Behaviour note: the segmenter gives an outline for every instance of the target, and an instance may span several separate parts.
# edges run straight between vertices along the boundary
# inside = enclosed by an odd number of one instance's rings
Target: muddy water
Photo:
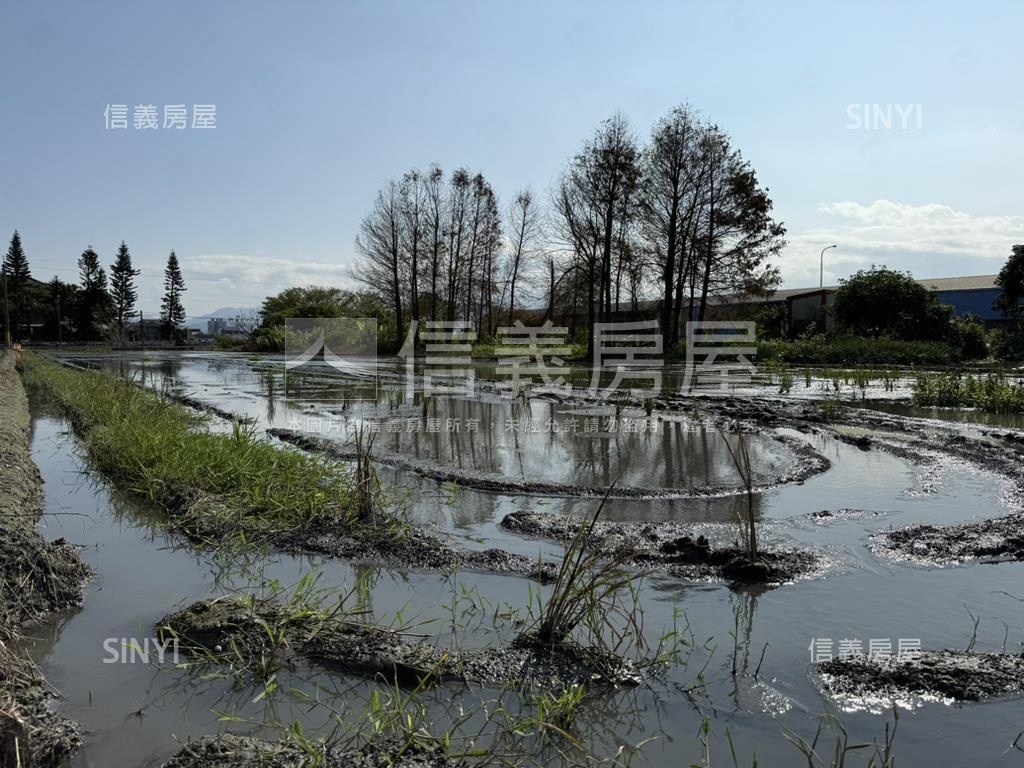
[[[815,444],[834,464],[825,474],[762,494],[758,505],[767,538],[828,552],[834,564],[827,576],[755,595],[731,593],[725,586],[650,577],[641,592],[647,634],[652,641],[673,624],[675,611],[684,611],[699,650],[658,683],[591,701],[577,723],[581,738],[602,755],[653,736],[641,754],[652,767],[689,765],[701,757],[697,730],[708,717],[714,764],[732,765],[726,735],[731,737],[742,765],[791,766],[803,759],[782,735],[788,729],[810,739],[818,715],[828,707],[807,674],[811,639],[920,639],[923,648],[965,647],[972,637],[973,615],[979,618],[977,650],[1021,649],[1024,641],[1024,604],[1004,594],[1024,596],[1024,565],[1017,563],[938,569],[912,568],[875,559],[865,545],[871,530],[922,522],[950,522],[1005,512],[1005,484],[951,460],[923,470],[889,455],[818,437]],[[360,712],[372,686],[340,676],[302,669],[282,675],[282,682],[330,705],[311,708],[286,696],[252,704],[260,689],[198,678],[168,665],[105,663],[107,638],[147,638],[154,622],[182,602],[273,579],[287,585],[314,568],[331,587],[350,588],[363,573],[366,599],[379,622],[414,621],[442,644],[487,645],[514,632],[476,602],[525,607],[530,585],[521,579],[474,574],[458,576],[359,568],[341,562],[272,556],[227,565],[193,552],[155,526],[152,512],[116,493],[90,472],[62,421],[37,401],[32,447],[47,484],[47,533],[84,545],[84,556],[98,574],[82,610],[40,629],[33,650],[53,684],[64,692],[63,711],[83,723],[87,741],[77,766],[156,765],[184,738],[224,728],[215,712],[229,712],[253,721],[302,722],[309,733],[328,726],[332,711]],[[1020,700],[962,707],[928,706],[902,714],[896,744],[900,765],[1019,765],[1022,755],[1009,746],[1022,727]],[[506,513],[519,509],[561,512],[592,509],[593,501],[563,498],[518,497],[447,488],[415,476],[385,472],[390,492],[403,498],[415,518],[468,547],[498,546],[531,554],[556,549],[504,533],[496,525]],[[219,408],[285,427],[290,411],[261,372],[241,357],[182,354],[144,361],[131,356],[83,362],[139,373]],[[678,482],[726,476],[722,461],[712,458],[713,437],[684,424],[677,454],[640,442],[613,448],[614,436],[591,466],[564,444],[525,471],[548,465],[549,477],[605,476],[616,471],[633,472],[634,482]],[[613,500],[608,513],[619,519],[664,519],[717,523],[733,521],[735,499]],[[478,471],[511,473],[516,467],[497,440],[485,450],[460,449]],[[853,742],[881,738],[885,717],[867,711],[840,714]],[[450,719],[453,700],[471,706],[481,693],[448,689],[427,696],[439,729]],[[849,507],[872,513],[822,523],[808,514]],[[774,445],[764,445],[764,461],[787,461]],[[450,452],[456,441],[423,454],[460,460]],[[377,414],[385,406],[375,398],[372,404],[345,406]],[[325,413],[341,407],[325,401],[313,410]],[[667,474],[657,461],[683,464]],[[481,397],[480,409],[505,407]],[[702,686],[696,675],[707,662]]]

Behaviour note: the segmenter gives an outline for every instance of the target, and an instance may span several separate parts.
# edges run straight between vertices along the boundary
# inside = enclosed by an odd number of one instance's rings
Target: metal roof
[[[989,275],[958,277],[938,278],[919,280],[917,282],[930,290],[943,291],[981,290],[998,288],[994,282],[999,275]]]
[[[807,287],[775,290],[767,295],[747,296],[737,294],[721,295],[712,294],[708,296],[708,306],[715,306],[735,304],[781,303],[792,297],[824,291],[836,291],[839,285],[829,285],[822,287]],[[941,291],[991,290],[999,288],[995,283],[997,275],[988,275],[923,279],[915,281],[930,290]],[[637,307],[638,311],[650,311],[660,307],[660,299],[647,299],[638,302]],[[621,303],[613,306],[614,311],[628,311],[632,309],[632,304]]]
[[[988,275],[923,279],[915,281],[926,288],[935,291],[992,290],[999,288],[995,283],[997,275]],[[830,285],[823,288],[809,287],[777,290],[765,297],[742,297],[737,295],[723,296],[718,298],[716,303],[734,303],[781,302],[795,296],[817,293],[819,291],[834,291],[838,289],[839,285]]]

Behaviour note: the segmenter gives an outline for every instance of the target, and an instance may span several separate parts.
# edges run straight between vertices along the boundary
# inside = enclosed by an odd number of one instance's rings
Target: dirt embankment
[[[358,748],[345,748],[315,745],[315,759],[309,752],[311,746],[267,741],[253,737],[226,733],[219,736],[208,736],[186,745],[166,763],[162,768],[248,768],[253,765],[262,768],[305,768],[311,765],[321,765],[325,768],[449,768],[456,765],[455,761],[449,760],[442,747],[416,743],[386,742],[376,741]],[[467,765],[461,759],[457,765]]]
[[[11,648],[22,627],[48,613],[81,604],[82,586],[90,571],[81,561],[76,548],[63,540],[46,542],[35,529],[43,511],[42,479],[31,458],[28,436],[29,420],[27,398],[11,354],[0,349],[0,767],[41,768],[61,765],[82,743],[77,724],[60,717],[49,706],[54,695],[33,663],[18,656]]]
[[[267,600],[227,598],[197,602],[165,618],[156,629],[162,640],[176,640],[180,652],[220,664],[228,664],[243,672],[256,660],[275,656],[279,664],[295,657],[346,673],[410,687],[452,681],[514,687],[528,686],[561,690],[577,684],[593,687],[634,686],[641,682],[640,672],[629,659],[568,641],[553,645],[541,645],[526,633],[506,647],[465,650],[443,648],[392,629],[346,620],[342,617],[318,615],[308,610],[288,612],[283,605]]]

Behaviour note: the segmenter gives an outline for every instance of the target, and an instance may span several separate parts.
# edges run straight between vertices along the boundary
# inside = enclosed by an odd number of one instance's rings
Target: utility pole
[[[57,327],[58,335],[58,346],[62,346],[62,322],[60,306],[60,299],[59,292],[55,298],[56,304]]]
[[[140,308],[139,315],[140,319],[139,324],[140,350],[144,351],[145,348],[144,343],[144,319],[142,310]]]
[[[12,345],[12,336],[10,326],[10,320],[8,294],[7,275],[3,274],[3,294],[4,316],[5,342],[5,347],[9,349]]]

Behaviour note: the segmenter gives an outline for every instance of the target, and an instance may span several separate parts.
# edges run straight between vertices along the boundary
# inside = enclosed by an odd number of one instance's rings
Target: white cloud
[[[1009,256],[1012,245],[1024,242],[1024,216],[989,216],[975,215],[936,203],[915,206],[886,200],[877,200],[868,205],[850,201],[818,204],[818,212],[834,219],[826,226],[791,235],[781,263],[785,284],[791,286],[817,285],[821,247],[835,243],[840,247],[825,252],[825,283],[832,283],[858,269],[875,264],[910,270],[919,278],[996,273]]]
[[[348,288],[354,287],[350,264],[319,262],[288,258],[257,255],[225,254],[209,254],[180,258],[189,297],[194,300],[196,310],[209,311],[224,305],[259,306],[265,297],[292,286],[318,285]]]

